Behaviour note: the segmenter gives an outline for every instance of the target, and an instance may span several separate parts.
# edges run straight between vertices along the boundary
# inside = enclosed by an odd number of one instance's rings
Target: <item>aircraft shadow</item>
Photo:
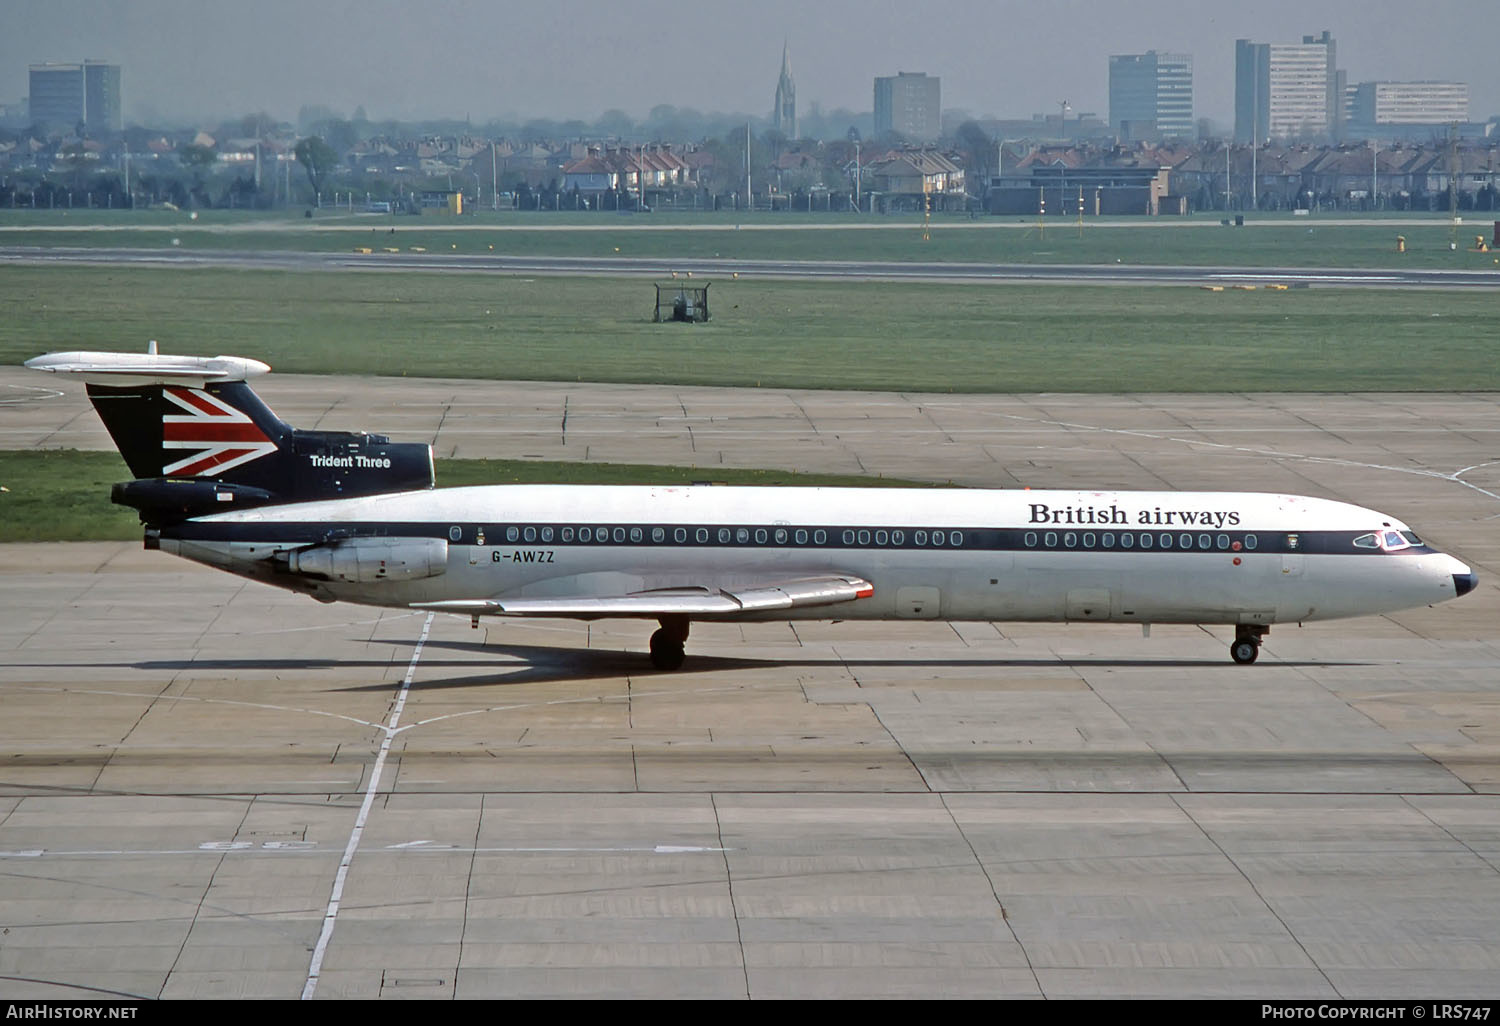
[[[832,657],[778,658],[730,657],[689,653],[683,671],[660,671],[652,667],[644,653],[565,647],[496,644],[430,639],[424,648],[466,653],[479,658],[422,658],[421,670],[484,670],[486,659],[504,660],[510,667],[493,667],[486,672],[415,680],[412,689],[582,681],[624,677],[663,677],[753,669],[811,667],[940,669],[944,667],[1007,669],[1107,668],[1118,669],[1157,669],[1172,668],[1227,669],[1232,665],[1222,659],[1003,658],[891,657],[840,658]],[[133,669],[148,672],[216,671],[273,672],[305,672],[335,670],[390,670],[400,665],[401,660],[294,658],[201,658],[88,663],[12,663],[12,667],[56,668],[62,666]],[[1370,664],[1346,661],[1292,661],[1268,660],[1261,670],[1273,667],[1327,669]],[[387,681],[340,689],[354,692],[388,690],[392,685]],[[410,645],[410,639],[395,639],[381,644]]]
[[[683,671],[659,671],[651,666],[644,653],[525,645],[486,644],[479,642],[428,640],[427,646],[501,657],[521,663],[513,671],[414,681],[412,689],[576,681],[623,677],[676,677],[688,672],[692,674],[776,667],[916,668],[975,667],[996,669],[1082,667],[1152,669],[1170,668],[1224,669],[1233,665],[1222,659],[1054,659],[857,658],[799,658],[777,659],[696,655],[690,651]],[[1276,661],[1268,665],[1289,668],[1330,668],[1364,665],[1360,663],[1317,661]],[[429,662],[423,659],[422,667],[479,666],[475,662],[447,660]],[[373,685],[349,690],[379,690],[390,685]]]

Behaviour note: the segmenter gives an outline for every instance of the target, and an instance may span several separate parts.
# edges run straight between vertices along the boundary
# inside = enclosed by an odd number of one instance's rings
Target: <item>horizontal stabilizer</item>
[[[858,577],[819,577],[798,579],[734,591],[697,587],[666,588],[612,596],[579,595],[491,600],[453,600],[411,604],[415,608],[473,616],[492,615],[599,618],[604,617],[644,617],[681,616],[731,619],[744,614],[847,602],[873,595],[873,585]]]
[[[205,357],[161,355],[154,353],[77,352],[51,353],[26,361],[25,366],[31,369],[78,377],[90,384],[124,388],[158,385],[198,385],[245,380],[269,372],[269,366],[257,360],[230,356]]]

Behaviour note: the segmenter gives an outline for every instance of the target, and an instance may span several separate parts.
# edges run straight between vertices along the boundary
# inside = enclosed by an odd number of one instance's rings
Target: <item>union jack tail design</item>
[[[161,392],[170,404],[162,418],[162,449],[185,451],[182,459],[162,465],[162,475],[188,477],[215,476],[276,452],[278,447],[245,413],[201,389],[168,385]]]
[[[433,484],[432,448],[424,443],[392,443],[386,436],[343,431],[299,430],[279,418],[250,387],[245,378],[269,370],[262,363],[238,357],[182,357],[82,352],[43,356],[28,363],[38,369],[83,376],[90,399],[134,478],[111,489],[111,501],[137,509],[144,523],[171,523],[204,515],[274,503],[344,498],[428,488]]]

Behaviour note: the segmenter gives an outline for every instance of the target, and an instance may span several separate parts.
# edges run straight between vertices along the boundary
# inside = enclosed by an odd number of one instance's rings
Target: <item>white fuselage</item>
[[[161,530],[161,549],[327,600],[402,607],[415,603],[626,594],[680,586],[720,589],[832,573],[857,576],[873,584],[873,595],[838,605],[744,614],[744,618],[1173,622],[1261,625],[1388,612],[1452,598],[1473,586],[1468,566],[1415,540],[1405,524],[1381,513],[1340,502],[1278,494],[888,489],[568,486],[488,486],[445,489],[276,506],[199,518]],[[420,540],[440,563],[408,578],[354,579],[286,572],[286,552],[371,537]]]

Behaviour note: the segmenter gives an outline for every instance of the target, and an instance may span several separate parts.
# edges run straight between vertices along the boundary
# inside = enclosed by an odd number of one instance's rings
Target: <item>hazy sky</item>
[[[123,65],[126,119],[217,119],[261,110],[292,120],[302,104],[325,104],[348,116],[361,104],[371,119],[429,117],[540,117],[593,119],[613,107],[640,119],[656,104],[762,115],[771,109],[784,39],[789,43],[800,108],[871,110],[873,76],[923,70],[941,78],[943,107],[1013,117],[1056,111],[1060,100],[1107,118],[1107,56],[1150,49],[1190,53],[1194,56],[1196,113],[1227,125],[1232,118],[1234,39],[1289,43],[1329,28],[1350,81],[1443,79],[1468,82],[1473,120],[1500,112],[1500,0],[1264,0],[1230,3],[1208,0],[952,0],[936,3],[883,0],[608,0],[489,0],[0,0],[0,102],[14,102],[26,95],[28,64],[96,58]]]

